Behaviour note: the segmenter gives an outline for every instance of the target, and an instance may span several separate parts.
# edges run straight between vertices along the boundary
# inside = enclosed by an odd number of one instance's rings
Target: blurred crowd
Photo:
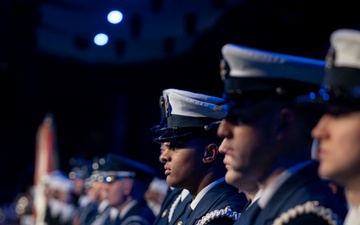
[[[90,224],[97,219],[99,220],[101,214],[107,215],[101,219],[107,220],[107,216],[119,214],[116,207],[122,200],[113,203],[113,207],[109,207],[109,198],[114,199],[120,199],[125,197],[119,192],[109,192],[112,183],[118,179],[124,179],[128,175],[116,174],[125,171],[121,168],[115,169],[113,159],[121,156],[110,154],[103,158],[94,157],[94,163],[81,158],[73,158],[69,160],[72,168],[69,174],[59,170],[51,171],[42,181],[44,194],[45,206],[37,205],[35,198],[36,189],[35,185],[28,188],[25,192],[18,195],[13,203],[2,207],[0,210],[0,225],[32,225],[36,224],[63,225],[80,225]],[[155,217],[159,212],[160,206],[167,192],[168,186],[165,180],[160,178],[154,172],[148,176],[148,180],[144,183],[144,187],[137,199],[144,198],[147,206]],[[45,210],[40,212],[41,208]],[[96,224],[104,224],[100,222]],[[130,165],[130,168],[134,165]]]

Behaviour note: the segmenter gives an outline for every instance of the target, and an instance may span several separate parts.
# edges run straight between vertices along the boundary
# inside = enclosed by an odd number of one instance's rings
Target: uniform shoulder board
[[[225,207],[227,208],[222,209],[218,209],[210,212],[203,216],[196,224],[197,225],[205,225],[214,220],[220,218],[228,218],[234,220],[234,221],[238,219],[239,218],[241,213],[237,213],[237,212],[231,210],[230,206]]]
[[[338,217],[330,208],[326,208],[322,206],[320,206],[318,201],[309,201],[301,205],[298,205],[281,214],[279,217],[274,220],[273,225],[282,225],[287,224],[301,216],[308,216],[319,220],[320,224],[339,225],[343,224],[342,223],[342,222]]]

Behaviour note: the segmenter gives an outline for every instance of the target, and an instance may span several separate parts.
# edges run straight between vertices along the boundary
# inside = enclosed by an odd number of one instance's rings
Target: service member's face
[[[93,182],[90,188],[87,189],[87,194],[89,197],[90,201],[96,203],[100,203],[101,201],[101,193],[102,183],[100,182]]]
[[[242,191],[248,194],[249,195],[255,194],[259,189],[259,186],[257,182],[253,177],[249,176],[247,176],[243,173],[232,169],[231,166],[228,166],[228,171],[225,176],[225,179],[228,184],[230,184],[239,189],[239,191]]]
[[[166,149],[165,143],[160,143],[160,150],[159,161],[162,162],[161,156]]]
[[[98,183],[100,187],[99,186],[100,198],[101,200],[105,200],[108,199],[109,189],[110,184],[105,182],[98,182]]]
[[[131,190],[132,180],[128,178],[124,178],[124,179],[115,180],[114,182],[109,183],[109,190],[108,197],[109,205],[113,206],[118,208],[122,206],[126,200],[127,196],[130,195]]]
[[[79,179],[77,178],[73,180],[74,184],[74,192],[77,196],[81,196],[79,195],[83,194],[84,188],[85,179]]]
[[[351,111],[343,107],[334,107],[330,109],[330,113],[323,115],[316,126],[312,129],[312,136],[318,139],[318,157],[320,161],[319,172],[320,176],[334,180],[341,184],[346,185],[356,177],[359,178],[360,172],[360,111]]]
[[[175,187],[191,189],[191,185],[197,184],[201,180],[197,174],[201,174],[203,170],[201,161],[203,152],[199,148],[198,144],[194,139],[186,143],[176,143],[165,142],[163,146],[165,148],[160,155],[160,159],[164,164],[165,173],[166,177],[166,181],[170,186]]]
[[[278,119],[278,112],[273,110],[267,110],[268,105],[264,103],[260,103],[242,108],[232,108],[226,118],[221,121],[218,130],[218,136],[224,138],[219,148],[221,153],[225,154],[224,163],[228,171],[226,175],[226,180],[234,185],[238,184],[237,180],[241,177],[238,172],[247,176],[251,176],[255,179],[259,179],[271,166],[278,154],[274,149],[276,149],[276,143]]]

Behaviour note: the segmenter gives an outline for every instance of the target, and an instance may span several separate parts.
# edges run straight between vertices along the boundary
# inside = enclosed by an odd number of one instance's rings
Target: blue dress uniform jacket
[[[161,207],[159,213],[156,217],[154,222],[153,225],[167,225],[169,224],[168,221],[169,212],[172,204],[175,200],[180,193],[181,195],[182,190],[183,189],[179,188],[170,189],[170,186],[169,189],[161,205]]]
[[[258,206],[256,202],[243,212],[239,219],[234,223],[237,225],[268,225],[272,224],[277,225],[282,225],[286,224],[290,225],[304,224],[308,225],[341,224],[344,219],[347,212],[347,208],[331,190],[327,182],[319,178],[317,171],[318,163],[314,161],[309,165],[308,165],[293,175],[288,180],[284,182],[274,194],[264,209],[255,210]],[[332,210],[332,213],[324,210],[324,208],[328,208]],[[331,223],[330,220],[333,220],[337,223]]]
[[[115,225],[152,225],[155,219],[155,216],[153,212],[148,206],[145,200],[143,199],[141,200],[140,200],[126,213],[122,219],[118,217],[114,224]]]
[[[79,225],[91,225],[91,222],[96,218],[98,211],[98,204],[94,203],[90,203],[78,211]]]
[[[185,225],[208,224],[233,224],[237,218],[239,214],[247,203],[247,199],[244,193],[239,193],[239,190],[233,186],[228,184],[224,181],[221,181],[207,192],[199,202],[195,208],[186,221]],[[179,220],[179,225],[182,224]]]
[[[88,218],[87,220],[87,224],[94,225],[104,225],[109,218],[111,209],[111,206],[107,205],[106,206],[106,207],[100,211],[98,206],[98,211],[93,216]]]
[[[183,201],[179,202],[176,207],[173,214],[170,222],[169,225],[177,225],[177,224],[180,219],[184,214],[189,206],[192,200],[191,194],[188,194]]]

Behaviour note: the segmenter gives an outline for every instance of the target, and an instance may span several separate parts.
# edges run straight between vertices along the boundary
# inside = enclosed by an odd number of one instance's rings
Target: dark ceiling
[[[15,195],[32,183],[36,130],[47,112],[51,112],[55,119],[61,170],[69,170],[68,159],[74,156],[81,156],[90,160],[95,156],[101,156],[109,152],[124,154],[147,163],[162,171],[162,167],[158,161],[158,145],[152,142],[154,135],[149,129],[160,120],[158,99],[163,89],[176,88],[220,96],[222,91],[222,84],[218,73],[222,46],[227,43],[235,43],[265,50],[323,59],[327,51],[329,34],[337,28],[360,28],[359,15],[353,3],[343,1],[337,5],[315,3],[311,1],[246,0],[242,1],[210,0],[196,1],[146,0],[113,2],[107,1],[83,0],[79,1],[61,0],[52,1],[4,0],[0,2],[0,75],[1,108],[0,115],[0,174],[1,178],[0,191],[9,195],[0,195],[0,203],[12,201]],[[92,17],[102,18],[102,10],[110,8],[110,3],[129,11],[129,23],[124,30],[109,28]],[[97,28],[104,28],[113,38],[106,50],[91,45],[92,36]]]

